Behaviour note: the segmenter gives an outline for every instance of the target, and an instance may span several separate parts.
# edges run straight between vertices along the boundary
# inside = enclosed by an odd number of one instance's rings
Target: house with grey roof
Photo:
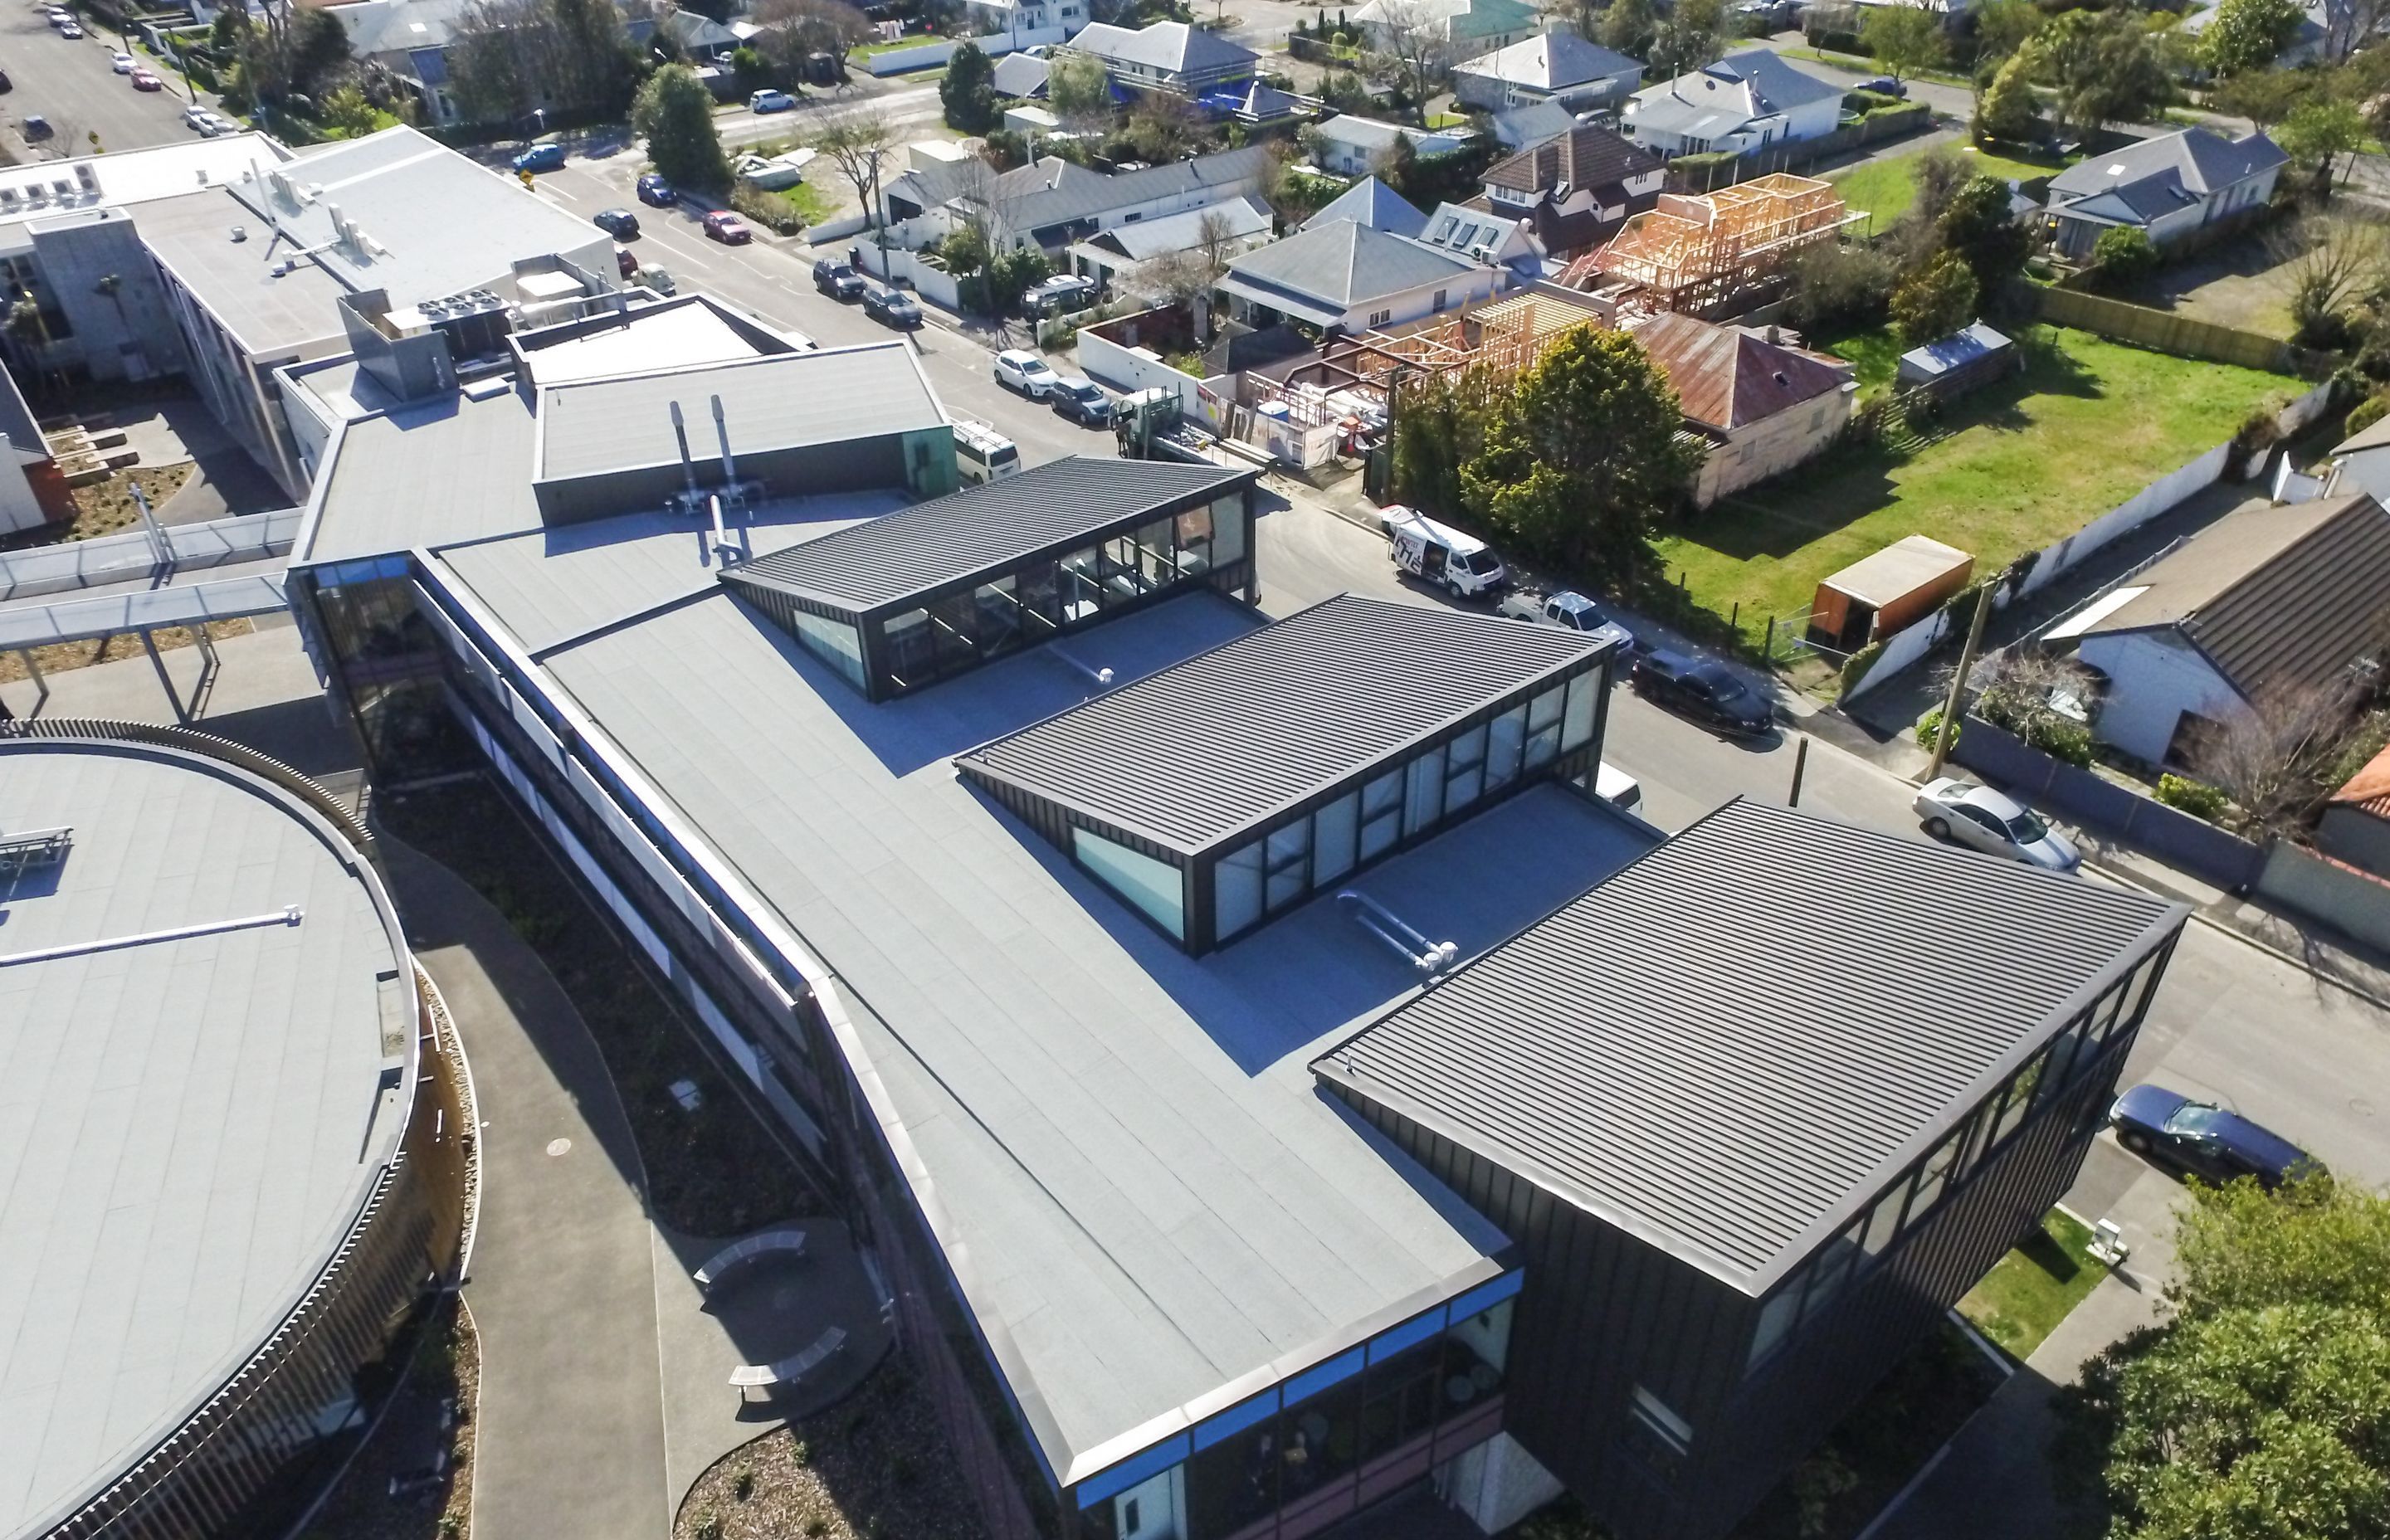
[[[1142,265],[1183,252],[1198,252],[1225,261],[1270,242],[1275,218],[1266,202],[1250,195],[1154,219],[1115,225],[1071,247],[1072,271],[1109,287],[1121,280],[1135,285],[1134,272]]]
[[[2051,244],[2060,253],[2077,262],[2089,259],[2100,235],[2110,228],[2136,228],[2162,247],[2212,222],[2260,207],[2268,200],[2288,157],[2262,130],[2234,138],[2197,126],[2088,157],[2050,180],[2044,215]]]
[[[1541,276],[1547,257],[1545,249],[1526,222],[1479,206],[1446,201],[1437,207],[1415,239],[1471,262],[1506,270],[1513,282],[1529,282]]]
[[[1401,325],[1486,299],[1508,286],[1508,274],[1409,238],[1342,220],[1312,226],[1236,259],[1220,283],[1235,319],[1260,327],[1286,319],[1332,331],[1376,329]]]
[[[1339,175],[1355,176],[1367,175],[1385,166],[1404,142],[1418,156],[1446,155],[1463,147],[1474,135],[1468,130],[1431,130],[1340,113],[1315,125],[1310,131],[1315,146],[1314,161],[1320,169]]]
[[[1057,254],[1101,231],[1263,194],[1271,168],[1268,145],[1253,145],[1129,171],[1102,173],[1056,156],[998,173],[976,157],[914,168],[892,179],[882,192],[888,223],[913,247],[932,245],[960,223],[978,224],[998,245],[1031,246]]]
[[[1839,125],[1843,87],[1805,72],[1767,49],[1749,49],[1634,93],[1622,109],[1622,129],[1644,148],[1664,156],[1717,152],[1745,153],[1773,145],[1812,139],[1833,132]]]
[[[1574,115],[1555,104],[1546,102],[1493,112],[1493,130],[1497,142],[1507,149],[1515,151],[1529,148],[1567,132],[1574,125]]]
[[[981,36],[1003,40],[1015,49],[1060,44],[1086,28],[1091,19],[1088,0],[967,0],[966,13]]]
[[[1544,32],[1455,65],[1452,71],[1453,94],[1459,102],[1497,112],[1548,103],[1571,113],[1616,108],[1642,84],[1643,63],[1593,42],[1557,23]]]
[[[2254,503],[2239,508],[2055,623],[2042,637],[2044,645],[2074,644],[2076,655],[2101,681],[2092,728],[2095,738],[2151,765],[2180,764],[2213,728],[2278,691],[2344,688],[2390,662],[2390,513],[2370,494],[2358,493],[2283,506]]]
[[[992,87],[1000,98],[1029,101],[1046,99],[1047,93],[1048,60],[1043,56],[1014,50],[994,60]]]
[[[1134,30],[1099,21],[1082,30],[1070,42],[1065,51],[1099,60],[1118,86],[1134,92],[1163,91],[1191,98],[1252,81],[1257,71],[1258,55],[1211,32],[1181,22],[1164,21]]]
[[[1665,164],[1655,155],[1608,128],[1584,123],[1544,142],[1492,163],[1483,176],[1483,197],[1487,210],[1515,221],[1529,222],[1541,245],[1555,257],[1572,256],[1598,246],[1616,233],[1629,216],[1655,206],[1665,179]]]
[[[1351,14],[1350,23],[1357,29],[1366,45],[1378,51],[1407,57],[1423,53],[1448,60],[1470,59],[1532,37],[1538,25],[1537,10],[1523,0],[1370,0]]]
[[[1393,235],[1415,237],[1426,226],[1427,216],[1374,175],[1362,177],[1304,222],[1303,230],[1345,220]]]

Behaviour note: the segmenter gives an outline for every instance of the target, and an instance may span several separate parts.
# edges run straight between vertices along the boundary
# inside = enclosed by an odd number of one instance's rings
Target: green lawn
[[[1882,72],[1872,59],[1860,56],[1794,45],[1777,50],[1784,58],[1808,60],[1848,71],[1868,74]],[[1930,69],[1912,72],[1908,78],[1926,80],[1960,87],[1972,87],[1972,82],[1964,75],[1947,71]]]
[[[2026,1358],[2105,1276],[2105,1268],[2088,1254],[2093,1232],[2063,1213],[2053,1211],[2046,1216],[2039,1230],[2004,1256],[1992,1271],[1959,1303],[1959,1310],[1983,1333],[2020,1362]]]
[[[2079,528],[2170,471],[2230,437],[2253,407],[2290,398],[2297,383],[2282,377],[2143,351],[2077,331],[2035,327],[2022,335],[2027,367],[1952,404],[1943,422],[1952,432],[1908,456],[1855,443],[1835,449],[1791,475],[1741,493],[1687,519],[1658,546],[1672,584],[1682,574],[1691,599],[1723,618],[1739,610],[1741,629],[1756,643],[1769,617],[1805,617],[1820,579],[1910,533],[1922,533],[1972,553],[1985,574]],[[1830,344],[1881,379],[1899,350],[1880,334]]]
[[[943,36],[929,34],[911,34],[892,42],[876,42],[861,45],[850,50],[849,58],[864,58],[941,43],[956,41]]]
[[[1874,160],[1829,176],[1851,210],[1867,212],[1873,216],[1870,233],[1881,234],[1915,200],[1914,169],[1917,160],[1930,151],[1921,149],[1912,154]],[[2058,162],[2038,163],[2007,158],[1961,145],[1951,151],[1975,171],[2007,180],[2049,175],[2064,168]]]

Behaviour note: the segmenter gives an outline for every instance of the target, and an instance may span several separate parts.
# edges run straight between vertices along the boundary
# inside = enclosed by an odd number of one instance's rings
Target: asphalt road
[[[159,61],[135,50],[136,57],[167,80],[165,89],[151,93],[134,91],[127,78],[112,73],[110,55],[123,45],[114,34],[95,31],[76,42],[59,37],[46,23],[44,11],[19,0],[0,0],[0,70],[5,70],[14,88],[0,99],[0,114],[15,131],[29,112],[45,116],[58,132],[55,137],[31,148],[45,158],[90,153],[89,135],[97,134],[101,148],[111,151],[160,145],[193,136],[179,117],[189,102],[180,77]]]

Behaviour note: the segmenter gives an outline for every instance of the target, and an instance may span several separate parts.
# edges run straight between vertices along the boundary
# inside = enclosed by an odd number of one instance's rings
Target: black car
[[[1100,388],[1082,378],[1065,377],[1048,393],[1048,403],[1058,415],[1086,427],[1110,429],[1116,420],[1117,407]]]
[[[816,261],[813,266],[813,277],[816,288],[821,292],[842,302],[852,302],[865,298],[868,290],[867,279],[849,263],[841,259],[824,258]]]
[[[657,173],[646,173],[639,177],[636,185],[636,192],[639,201],[651,206],[671,208],[676,201],[676,191],[666,178]]]
[[[625,240],[637,237],[640,233],[638,219],[628,211],[617,208],[602,211],[593,216],[593,223],[617,239]]]
[[[2322,1172],[2321,1166],[2298,1147],[2237,1113],[2147,1083],[2123,1093],[2110,1108],[2109,1122],[2124,1146],[2156,1161],[2219,1184],[2246,1175],[2270,1190],[2295,1174]]]
[[[909,293],[890,288],[867,289],[862,299],[862,309],[872,318],[891,327],[901,328],[916,328],[923,324],[924,314],[917,300]]]
[[[1774,721],[1773,703],[1715,661],[1669,651],[1653,650],[1637,658],[1629,678],[1638,695],[1726,733],[1757,737],[1770,730]]]

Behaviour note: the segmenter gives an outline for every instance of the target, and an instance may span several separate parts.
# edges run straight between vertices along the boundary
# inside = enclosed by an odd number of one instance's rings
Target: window
[[[1353,868],[1356,861],[1358,802],[1358,792],[1351,792],[1319,808],[1315,815],[1312,860],[1312,881],[1315,888],[1326,885]]]
[[[1440,746],[1425,751],[1409,764],[1406,814],[1403,826],[1405,835],[1417,834],[1437,822],[1443,815],[1443,804],[1445,750]]]
[[[1364,861],[1374,857],[1395,844],[1400,838],[1404,802],[1405,772],[1397,768],[1378,777],[1367,785],[1362,791],[1359,855]]]
[[[1571,751],[1584,747],[1592,739],[1600,693],[1607,677],[1606,672],[1598,670],[1576,675],[1568,682],[1561,738],[1562,751]]]
[[[1263,908],[1263,844],[1258,839],[1220,858],[1214,866],[1214,941],[1225,940],[1260,920]]]
[[[1548,764],[1559,755],[1566,687],[1557,685],[1540,692],[1530,700],[1526,723],[1527,734],[1524,751],[1524,768],[1533,770]]]
[[[1626,1445],[1651,1469],[1664,1476],[1673,1475],[1689,1452],[1692,1435],[1691,1426],[1646,1387],[1638,1384],[1631,1392]]]
[[[1174,937],[1184,939],[1183,877],[1180,868],[1080,828],[1073,828],[1073,850],[1076,860],[1119,896],[1150,918]]]
[[[1381,310],[1370,314],[1366,324],[1371,328],[1381,327],[1390,324],[1392,317],[1392,310]]]
[[[1881,1255],[1899,1231],[1907,1192],[1907,1184],[1903,1182],[1895,1185],[1881,1196],[1871,1207],[1861,1238],[1861,1249],[1870,1258]]]
[[[1286,1407],[1281,1416],[1280,1472],[1281,1502],[1290,1502],[1354,1469],[1359,1459],[1363,1351],[1356,1349],[1287,1381],[1284,1392]]]
[[[797,610],[793,615],[796,637],[806,649],[832,666],[852,684],[860,688],[865,686],[865,672],[858,631],[855,625]]]
[[[1177,516],[1176,535],[1180,571],[1189,577],[1199,577],[1214,566],[1214,515],[1209,506],[1182,512]]]
[[[1361,1457],[1366,1462],[1427,1433],[1433,1426],[1443,1385],[1442,1367],[1446,1351],[1442,1328],[1443,1312],[1437,1313],[1387,1331],[1370,1344],[1361,1422]]]
[[[1762,1306],[1747,1362],[1747,1368],[1754,1368],[1767,1359],[1789,1335],[1798,1315],[1805,1275],[1795,1274]]]
[[[1523,703],[1499,714],[1491,722],[1485,767],[1485,786],[1488,793],[1509,784],[1518,776],[1525,732],[1525,707]]]
[[[1177,581],[1178,571],[1174,557],[1174,520],[1165,518],[1138,528],[1136,536],[1141,567],[1141,574],[1148,586],[1158,588]]]
[[[1480,725],[1466,731],[1447,746],[1446,808],[1456,812],[1477,801],[1484,789],[1484,764],[1487,738],[1487,726]]]
[[[1311,840],[1311,822],[1306,816],[1268,833],[1266,843],[1266,907],[1274,913],[1301,899],[1309,890],[1308,862]]]
[[[1448,307],[1448,290],[1440,289],[1433,292],[1432,306],[1433,312],[1440,313]]]
[[[1930,1213],[1952,1178],[1952,1172],[1962,1152],[1969,1129],[1962,1125],[1947,1136],[1927,1159],[1919,1175],[1909,1212],[1912,1220],[1921,1219]]]
[[[1058,576],[1061,605],[1061,620],[1065,625],[1094,617],[1100,612],[1103,601],[1103,589],[1099,579],[1100,557],[1097,549],[1089,548],[1069,554],[1059,562]]]
[[[1246,500],[1242,492],[1215,500],[1211,506],[1213,539],[1212,561],[1214,566],[1224,566],[1244,559],[1247,554],[1247,534]]]

